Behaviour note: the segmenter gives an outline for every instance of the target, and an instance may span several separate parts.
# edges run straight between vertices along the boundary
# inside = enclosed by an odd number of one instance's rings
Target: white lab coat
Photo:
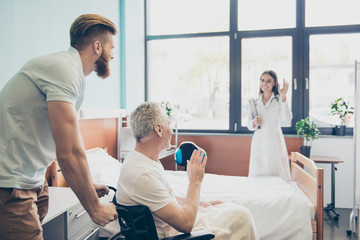
[[[262,95],[256,100],[255,100],[258,116],[262,118],[262,125],[260,129],[252,127],[254,118],[252,115],[249,106],[248,130],[255,131],[252,139],[249,170],[249,177],[253,177],[265,175],[279,176],[287,182],[291,181],[288,154],[283,134],[281,128],[282,125],[291,123],[292,115],[287,102],[282,102],[279,96],[275,97],[273,93],[268,102],[264,105],[262,101]]]

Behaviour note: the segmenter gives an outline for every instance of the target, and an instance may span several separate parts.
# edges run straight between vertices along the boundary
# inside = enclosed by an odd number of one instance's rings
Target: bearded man
[[[83,100],[85,87],[85,77],[95,70],[100,78],[107,78],[110,74],[109,63],[113,56],[112,51],[114,47],[113,36],[117,33],[117,29],[113,22],[102,16],[94,14],[85,14],[77,18],[73,23],[70,29],[71,46],[69,50],[38,57],[27,62],[7,83],[0,92],[0,239],[43,239],[41,223],[48,211],[48,189],[45,177],[46,169],[56,157],[67,182],[79,199],[85,209],[95,223],[103,226],[118,217],[115,208],[112,204],[102,205],[97,197],[101,195],[99,189],[93,183],[88,169],[85,151],[79,128],[77,113]],[[105,186],[100,186],[101,190],[109,191]]]

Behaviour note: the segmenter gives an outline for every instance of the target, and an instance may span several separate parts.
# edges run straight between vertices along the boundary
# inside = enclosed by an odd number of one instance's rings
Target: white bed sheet
[[[264,177],[254,178],[206,174],[201,187],[201,201],[207,201],[220,200],[226,202],[233,202],[241,205],[249,209],[253,217],[260,239],[264,240],[283,239],[301,240],[312,239],[312,234],[311,219],[314,219],[315,211],[311,202],[299,188],[295,182],[288,184],[278,177]],[[169,183],[174,188],[174,194],[181,197],[185,197],[187,189],[188,180],[185,172],[177,171],[166,171]]]
[[[260,239],[265,240],[278,240],[282,239],[295,240],[301,240],[312,239],[311,219],[314,219],[315,211],[311,202],[293,181],[290,185],[286,183],[280,178],[276,177],[266,177],[254,178],[209,174],[205,174],[201,189],[201,201],[205,201],[220,200],[224,202],[231,202],[239,204],[249,209],[254,219],[255,223]],[[95,183],[100,183],[110,185],[116,187],[121,167],[121,163],[107,154],[103,149],[94,153],[88,153],[88,161],[91,174]],[[185,197],[187,190],[188,179],[186,173],[182,171],[166,171],[167,177],[170,184],[173,188],[176,196]],[[107,237],[119,230],[118,222],[115,221],[100,229],[100,236]],[[111,201],[113,193],[101,199],[102,203]]]

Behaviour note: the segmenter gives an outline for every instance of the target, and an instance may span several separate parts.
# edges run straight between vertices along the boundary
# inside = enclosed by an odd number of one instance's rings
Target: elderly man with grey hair
[[[161,151],[170,147],[170,143],[173,131],[170,126],[170,121],[166,113],[165,109],[161,104],[152,102],[145,102],[136,108],[132,113],[130,119],[130,124],[132,128],[136,142],[135,150],[130,153],[125,159],[119,177],[116,196],[118,203],[129,206],[134,205],[147,205],[153,214],[158,234],[160,238],[170,236],[180,232],[190,232],[193,230],[199,230],[208,229],[214,233],[217,239],[258,239],[253,220],[249,211],[239,205],[231,204],[226,204],[219,201],[205,204],[200,202],[200,189],[204,176],[207,157],[203,149],[194,150],[194,151],[187,165],[187,173],[189,182],[187,193],[185,199],[174,196],[173,190],[167,181],[164,169],[158,157]],[[218,214],[219,218],[212,218],[212,222],[206,222],[206,213],[211,215]],[[224,220],[224,213],[232,213],[226,215]]]

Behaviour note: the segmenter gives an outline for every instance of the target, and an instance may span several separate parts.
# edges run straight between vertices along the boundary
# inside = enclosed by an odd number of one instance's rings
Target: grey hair
[[[130,125],[133,131],[134,136],[137,142],[140,142],[142,138],[149,136],[153,133],[154,129],[154,125],[158,123],[164,123],[168,117],[165,110],[165,107],[159,103],[151,102],[145,102],[140,105],[131,113],[130,120]]]

